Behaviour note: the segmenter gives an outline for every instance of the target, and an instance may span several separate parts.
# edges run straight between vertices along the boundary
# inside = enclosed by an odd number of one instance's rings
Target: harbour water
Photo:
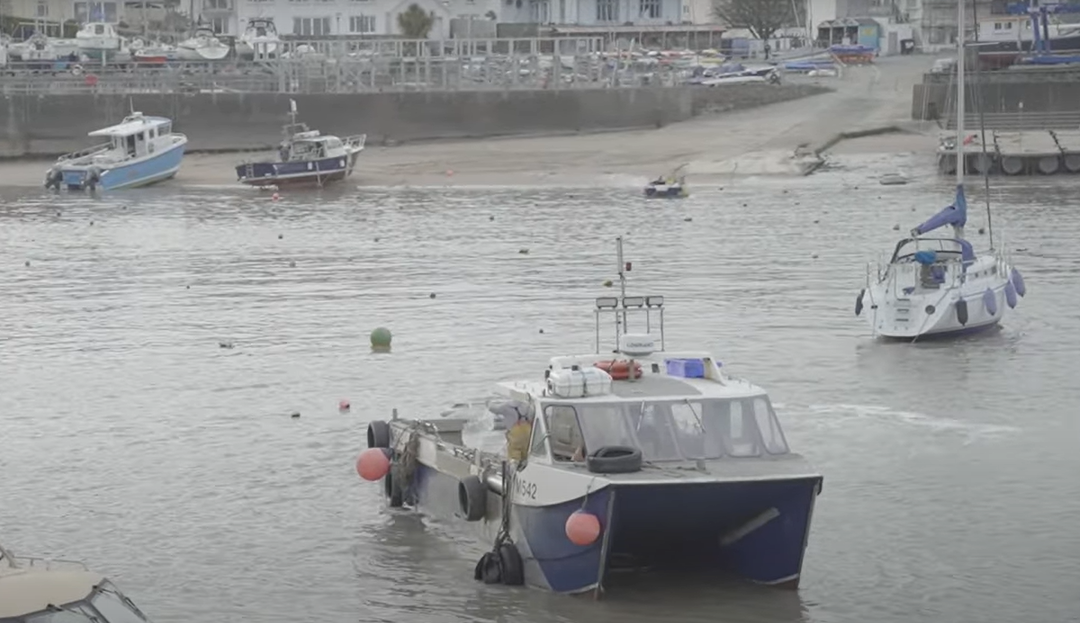
[[[344,188],[316,194],[285,194],[279,202],[244,190],[164,187],[95,198],[10,189],[0,198],[0,541],[17,551],[81,559],[111,576],[158,622],[447,621],[759,621],[763,622],[1080,621],[1080,466],[1075,373],[1080,347],[1079,203],[1067,179],[997,185],[994,224],[1026,278],[1029,292],[997,333],[948,343],[875,343],[853,309],[868,259],[891,249],[897,237],[951,198],[949,184],[927,174],[908,186],[881,187],[871,178],[896,159],[860,163],[795,180],[741,179],[673,203],[640,201],[635,188]],[[613,238],[625,233],[633,292],[666,295],[668,348],[707,346],[730,370],[770,389],[791,444],[826,475],[798,594],[711,580],[644,576],[601,602],[478,584],[472,566],[485,547],[459,528],[384,509],[378,487],[360,481],[353,469],[367,421],[390,414],[433,415],[454,402],[484,395],[492,381],[540,374],[548,356],[592,349],[591,302],[614,275]],[[381,324],[394,330],[393,353],[371,354],[366,335]],[[985,223],[973,190],[970,234]]]

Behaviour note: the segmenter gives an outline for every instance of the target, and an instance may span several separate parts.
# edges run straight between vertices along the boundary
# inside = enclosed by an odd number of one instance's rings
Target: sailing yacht
[[[874,276],[868,268],[866,285],[856,297],[855,316],[864,315],[876,337],[913,340],[924,337],[945,337],[996,327],[1004,314],[1006,306],[1013,309],[1025,292],[1023,277],[1001,251],[993,247],[993,231],[989,231],[990,249],[977,254],[964,234],[968,209],[964,188],[964,176],[967,163],[964,152],[965,97],[959,95],[956,99],[956,189],[953,203],[914,228],[909,235],[898,242],[887,265],[878,267]],[[959,35],[956,82],[958,93],[963,93],[965,84],[965,56],[964,37]],[[965,24],[964,0],[958,0],[958,24]],[[951,233],[939,231],[947,227],[951,228]]]

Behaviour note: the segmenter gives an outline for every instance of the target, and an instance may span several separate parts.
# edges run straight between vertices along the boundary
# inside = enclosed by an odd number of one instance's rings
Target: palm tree
[[[403,12],[398,14],[397,18],[398,26],[405,38],[410,39],[426,39],[435,21],[434,16],[425,11],[417,4],[413,3]]]

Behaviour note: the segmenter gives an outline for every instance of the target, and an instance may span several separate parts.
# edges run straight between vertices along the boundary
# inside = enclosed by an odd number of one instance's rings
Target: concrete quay
[[[8,95],[0,100],[0,158],[52,157],[88,146],[92,141],[86,133],[118,122],[132,107],[146,114],[173,118],[175,130],[187,134],[191,152],[221,152],[272,149],[280,139],[281,125],[286,122],[290,98],[297,102],[301,120],[327,134],[348,135],[366,132],[370,145],[389,145],[408,142],[502,136],[558,134],[661,127],[712,111],[737,110],[796,99],[830,90],[821,86],[805,84],[778,85],[750,84],[714,88],[692,87],[657,87],[557,90],[464,91],[340,94],[219,93]]]

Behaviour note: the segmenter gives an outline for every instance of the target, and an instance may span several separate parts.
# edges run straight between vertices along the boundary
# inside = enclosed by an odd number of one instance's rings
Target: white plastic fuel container
[[[560,369],[552,370],[547,380],[547,386],[550,393],[558,397],[567,398],[575,398],[607,394],[611,392],[612,378],[607,372],[595,367],[586,367],[577,370],[569,369]]]

